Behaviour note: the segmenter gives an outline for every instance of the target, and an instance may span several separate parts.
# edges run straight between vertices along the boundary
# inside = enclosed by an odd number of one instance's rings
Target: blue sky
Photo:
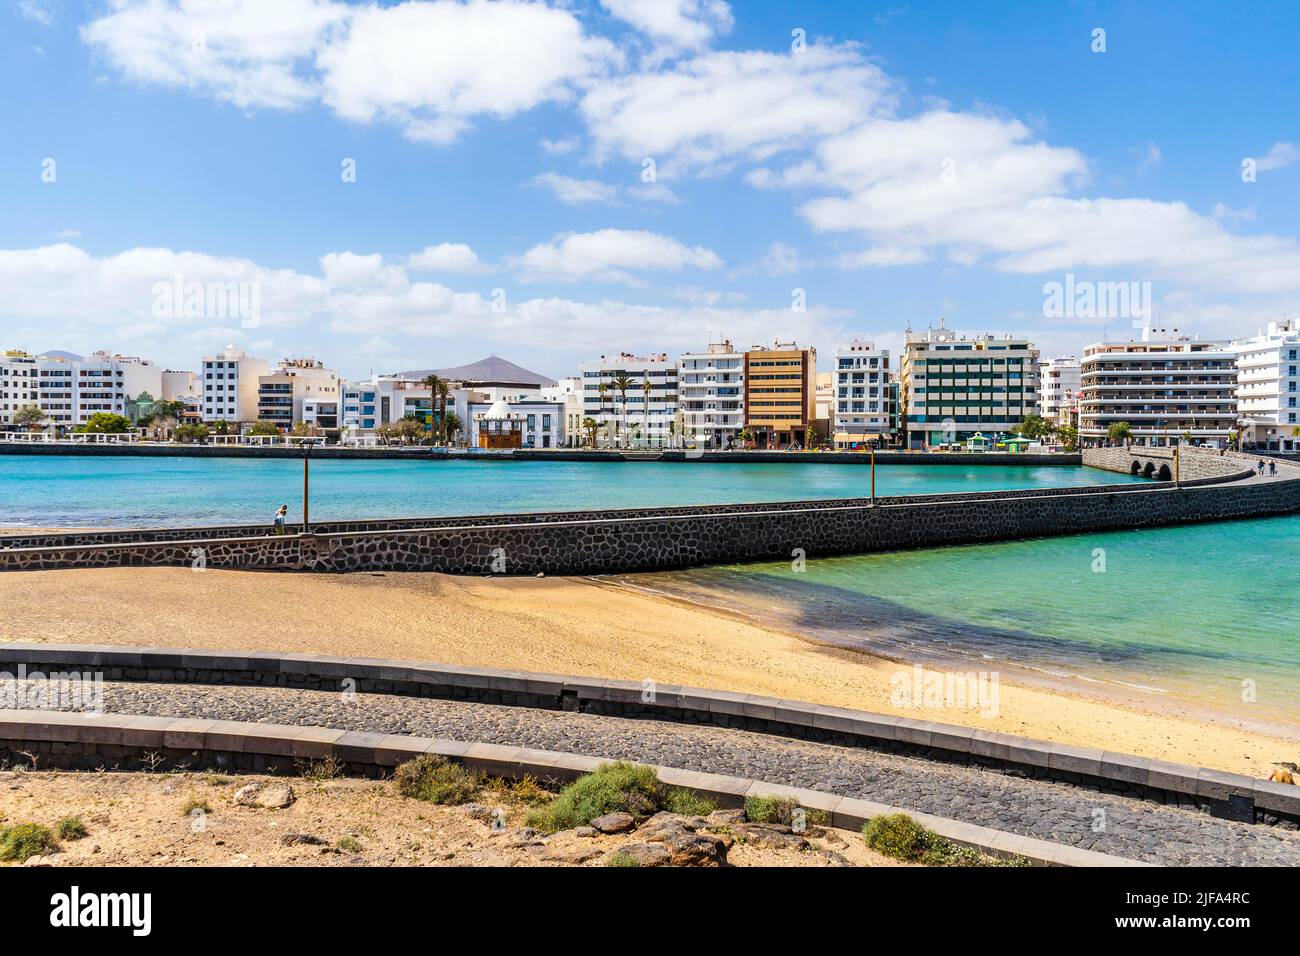
[[[1158,313],[1208,337],[1245,334],[1300,307],[1300,68],[1297,19],[1281,4],[1139,3],[726,3],[716,0],[478,1],[351,6],[338,0],[227,2],[19,0],[0,12],[0,125],[0,343],[6,347],[122,350],[193,369],[202,354],[235,342],[271,359],[311,353],[348,374],[459,364],[493,352],[558,377],[596,353],[691,350],[724,333],[740,347],[781,337],[829,350],[855,336],[897,348],[903,330],[946,318],[951,328],[1032,333],[1048,354],[1076,351],[1106,331],[1129,335],[1130,316],[1046,317],[1046,281],[1151,282]],[[213,306],[160,312],[158,287],[177,278],[187,284],[238,282],[258,291],[256,320]],[[340,176],[346,159],[356,160],[355,183]],[[1254,182],[1242,181],[1245,159],[1255,160]],[[642,181],[645,159],[654,160],[655,182]]]

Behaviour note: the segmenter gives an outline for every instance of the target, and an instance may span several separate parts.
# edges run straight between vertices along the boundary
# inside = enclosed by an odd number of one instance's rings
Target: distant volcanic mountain
[[[403,377],[420,378],[433,374],[445,379],[460,381],[501,382],[547,386],[556,385],[555,380],[522,367],[505,359],[495,356],[491,356],[466,365],[450,368],[403,371],[395,374]]]

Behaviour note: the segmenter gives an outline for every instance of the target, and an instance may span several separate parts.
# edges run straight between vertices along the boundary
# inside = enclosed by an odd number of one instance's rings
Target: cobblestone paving
[[[640,761],[691,770],[744,777],[852,796],[1152,863],[1214,865],[1300,865],[1300,832],[1215,819],[1195,810],[1166,806],[1046,781],[1027,779],[918,759],[723,728],[380,694],[359,694],[349,703],[333,692],[259,687],[107,682],[104,706],[112,713],[252,721],[487,742]],[[1104,810],[1104,830],[1093,832],[1097,809]]]

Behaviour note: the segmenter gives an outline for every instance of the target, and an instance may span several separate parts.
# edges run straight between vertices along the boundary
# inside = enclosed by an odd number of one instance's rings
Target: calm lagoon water
[[[1300,516],[1284,517],[824,559],[809,556],[805,573],[793,573],[789,563],[718,567],[624,577],[627,583],[742,612],[836,645],[967,670],[1000,669],[1030,683],[1064,684],[1112,698],[1183,703],[1250,724],[1287,724],[1293,734],[1300,729]],[[1254,681],[1255,702],[1241,700],[1245,680]]]
[[[869,469],[863,466],[808,463],[750,464],[741,463],[410,461],[317,460],[311,463],[311,514],[314,520],[379,517],[406,517],[851,497],[869,494]],[[294,460],[273,460],[40,456],[0,456],[0,525],[125,527],[270,521],[276,506],[288,503],[291,522],[301,515],[302,464]],[[1142,480],[1080,466],[916,466],[878,466],[877,494],[910,494],[1116,483]]]

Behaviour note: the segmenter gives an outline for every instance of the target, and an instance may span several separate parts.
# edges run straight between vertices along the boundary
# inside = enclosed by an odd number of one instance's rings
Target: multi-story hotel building
[[[38,406],[38,396],[37,357],[20,350],[8,350],[0,354],[0,424],[12,424],[14,413],[25,407]]]
[[[93,414],[103,413],[127,416],[131,402],[143,395],[156,399],[163,395],[163,371],[151,361],[132,356],[124,356],[100,351],[89,357],[40,356],[37,361],[38,404],[55,427],[70,428],[85,424]]]
[[[598,445],[609,446],[662,448],[669,447],[674,437],[679,405],[679,372],[677,361],[662,353],[645,357],[622,353],[581,363],[584,418],[590,417],[599,423]],[[625,391],[617,387],[621,375],[627,377]]]
[[[873,343],[865,340],[853,340],[848,346],[836,350],[832,402],[832,444],[836,450],[854,449],[872,443],[883,445],[891,438],[890,376],[890,358],[888,350],[877,349]]]
[[[1140,341],[1100,342],[1085,349],[1081,373],[1080,437],[1085,441],[1105,440],[1112,423],[1128,422],[1134,443],[1161,446],[1186,440],[1189,434],[1194,443],[1226,444],[1237,422],[1237,357],[1225,342],[1202,342],[1183,335],[1177,327],[1144,325]]]
[[[232,346],[228,346],[216,355],[203,358],[201,375],[202,395],[201,414],[205,422],[224,421],[232,423],[254,422],[259,414],[259,378],[268,372],[268,363]]]
[[[312,358],[284,359],[276,369],[258,377],[258,420],[270,422],[283,430],[289,430],[296,423],[312,424],[324,429],[340,427],[339,409],[342,397],[342,388],[338,373]]]
[[[796,343],[777,343],[772,346],[755,346],[744,354],[743,372],[745,425],[753,434],[756,445],[761,448],[779,448],[793,444],[806,445],[816,414],[816,350],[812,348],[799,348]]]
[[[1009,433],[1029,415],[1038,411],[1038,350],[1028,338],[1019,336],[967,335],[946,329],[941,318],[939,328],[918,332],[907,329],[902,363],[900,397],[906,447],[925,448],[964,441],[978,434],[988,438]]]
[[[1241,441],[1266,450],[1287,452],[1300,450],[1300,438],[1295,433],[1300,424],[1300,321],[1290,319],[1270,324],[1256,336],[1233,341],[1230,345],[1236,356],[1238,418]]]
[[[730,340],[710,343],[705,353],[684,353],[679,358],[679,398],[683,443],[693,448],[718,449],[730,446],[744,425],[744,354],[735,350]]]
[[[1077,425],[1077,412],[1081,375],[1081,365],[1076,356],[1064,356],[1042,362],[1039,367],[1039,392],[1038,415],[1057,425]]]

